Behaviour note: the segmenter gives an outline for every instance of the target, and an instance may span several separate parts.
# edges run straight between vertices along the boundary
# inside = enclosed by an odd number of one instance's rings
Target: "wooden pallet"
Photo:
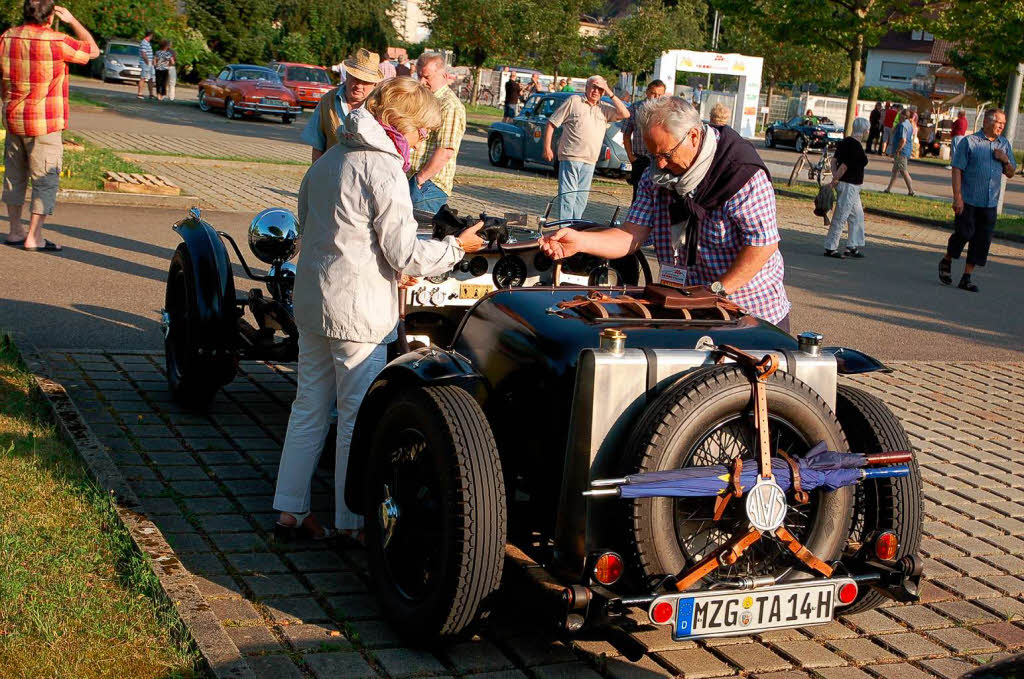
[[[180,195],[181,189],[164,177],[150,174],[128,173],[107,171],[105,175],[104,187],[106,191],[144,194],[167,195]]]

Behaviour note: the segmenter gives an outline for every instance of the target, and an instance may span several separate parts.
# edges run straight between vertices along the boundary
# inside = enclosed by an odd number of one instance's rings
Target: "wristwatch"
[[[711,292],[721,297],[727,297],[724,286],[721,281],[714,281],[710,287]]]

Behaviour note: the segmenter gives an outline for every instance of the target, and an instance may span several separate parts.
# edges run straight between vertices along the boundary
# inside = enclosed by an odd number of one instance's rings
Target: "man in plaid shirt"
[[[417,62],[417,71],[420,81],[427,85],[441,104],[442,120],[441,127],[431,133],[425,142],[415,149],[410,156],[410,192],[414,209],[435,213],[448,199],[452,192],[456,167],[456,159],[466,127],[465,107],[449,87],[444,60],[441,54],[428,52],[420,56]]]
[[[612,260],[634,252],[652,237],[662,271],[662,282],[709,286],[714,292],[728,297],[750,313],[788,331],[790,306],[783,283],[784,263],[777,246],[780,241],[773,188],[768,173],[751,145],[728,127],[704,126],[695,107],[680,97],[664,97],[646,104],[639,121],[652,163],[638,184],[637,195],[622,227],[582,232],[565,227],[541,241],[543,251],[554,259],[563,259],[581,251]]]
[[[24,0],[24,24],[10,29],[0,36],[0,71],[6,133],[3,201],[8,207],[10,229],[5,244],[35,251],[57,251],[60,247],[42,237],[42,229],[46,216],[52,213],[55,206],[63,155],[62,132],[68,126],[68,96],[67,63],[84,64],[99,55],[99,48],[90,34],[67,9],[54,5],[53,0]],[[21,219],[29,177],[32,181],[31,219],[27,231]],[[55,17],[72,27],[78,40],[50,28]]]

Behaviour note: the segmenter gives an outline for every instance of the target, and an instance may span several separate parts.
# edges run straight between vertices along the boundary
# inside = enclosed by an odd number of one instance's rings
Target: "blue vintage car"
[[[488,135],[488,156],[491,164],[500,167],[521,167],[526,163],[535,163],[557,167],[557,160],[552,163],[543,159],[543,136],[548,119],[567,98],[578,94],[566,92],[536,93],[530,97],[512,123],[498,122],[490,124]],[[609,174],[624,175],[632,169],[625,151],[620,122],[613,122],[608,125],[596,169]],[[556,128],[553,139],[553,148],[556,144],[562,128]],[[611,103],[610,99],[604,98],[606,102]]]
[[[792,146],[798,152],[803,152],[806,147],[817,148],[836,143],[843,138],[842,129],[838,127],[829,118],[822,116],[810,118],[806,116],[796,116],[787,121],[777,121],[769,126],[765,132],[765,146],[773,149],[777,145]]]

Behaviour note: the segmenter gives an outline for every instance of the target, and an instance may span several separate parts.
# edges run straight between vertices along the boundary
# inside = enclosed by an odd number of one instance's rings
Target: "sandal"
[[[311,540],[317,542],[332,540],[338,537],[339,533],[336,529],[320,526],[316,520],[312,515],[306,517],[300,525],[285,525],[276,520],[273,531],[274,540],[283,543],[289,543],[297,541]]]
[[[4,241],[4,245],[11,247],[23,248],[26,239],[23,239],[15,241]]]
[[[58,252],[63,250],[62,246],[60,246],[44,238],[44,245],[35,247],[21,246],[25,251],[46,252]]]
[[[951,261],[944,258],[940,260],[939,267],[939,279],[942,284],[947,285],[952,285],[951,266]]]
[[[845,259],[845,255],[837,250],[824,250],[824,256],[827,257],[839,259]]]

